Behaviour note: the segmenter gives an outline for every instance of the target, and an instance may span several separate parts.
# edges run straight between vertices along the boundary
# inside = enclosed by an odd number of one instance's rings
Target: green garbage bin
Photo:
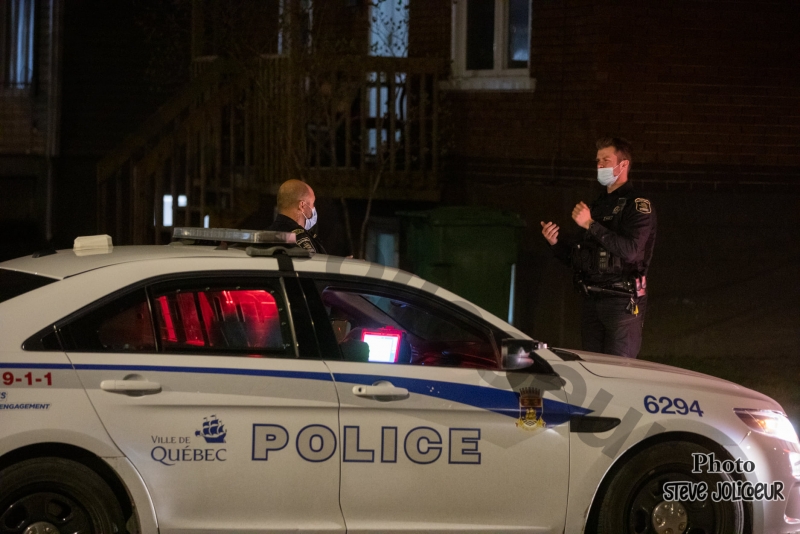
[[[442,207],[433,210],[413,212],[399,212],[402,226],[401,249],[401,265],[408,270],[473,302],[501,318],[513,320],[513,299],[512,292],[521,231],[525,224],[518,214],[507,211],[480,207]]]

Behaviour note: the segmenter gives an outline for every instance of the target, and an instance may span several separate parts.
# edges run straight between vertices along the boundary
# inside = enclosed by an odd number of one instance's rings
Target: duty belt
[[[589,285],[581,283],[583,291],[587,294],[592,293],[611,296],[631,298],[634,297],[638,298],[646,295],[646,277],[642,276],[634,279],[633,283],[618,282],[602,285]]]

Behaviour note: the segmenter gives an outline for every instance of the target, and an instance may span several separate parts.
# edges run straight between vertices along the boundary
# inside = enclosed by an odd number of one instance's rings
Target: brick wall
[[[800,134],[800,78],[795,63],[800,47],[796,37],[799,27],[795,1],[767,1],[756,4],[738,1],[710,2],[684,0],[675,2],[642,4],[624,12],[617,20],[627,29],[623,35],[611,39],[605,68],[607,117],[598,117],[597,129],[626,129],[638,142],[641,162],[671,162],[714,165],[751,164],[770,166],[800,166],[800,148],[796,145]]]
[[[66,156],[91,156],[99,158],[129,135],[168,98],[163,92],[153,90],[156,80],[149,72],[150,66],[156,64],[151,56],[159,52],[148,48],[144,29],[141,25],[148,3],[139,4],[131,0],[108,2],[100,0],[76,0],[66,3],[64,13],[62,116],[62,153]],[[189,43],[187,34],[184,46],[188,53]]]
[[[449,59],[451,55],[450,51],[451,45],[451,11],[453,0],[409,0],[409,57],[435,57]]]
[[[756,9],[751,2],[687,0],[659,3],[634,1],[536,0],[533,7],[531,73],[536,80],[535,92],[449,92],[455,136],[451,161],[455,173],[468,177],[474,168],[496,167],[512,176],[527,174],[535,178],[560,177],[592,178],[579,168],[592,165],[594,139],[605,132],[625,135],[635,144],[635,175],[644,180],[683,182],[792,182],[800,169],[800,75],[794,63],[800,52],[800,19],[792,14],[795,3],[790,0],[761,1]]]
[[[6,155],[29,154],[42,155],[45,150],[45,131],[38,129],[44,125],[44,118],[39,114],[36,99],[26,93],[11,95],[0,95],[0,154]]]

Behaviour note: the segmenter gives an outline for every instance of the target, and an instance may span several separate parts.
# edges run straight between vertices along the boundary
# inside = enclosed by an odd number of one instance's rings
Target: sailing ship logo
[[[516,423],[516,426],[525,430],[534,430],[546,427],[546,424],[543,418],[543,401],[540,389],[532,387],[524,387],[520,389],[519,406],[519,418]]]
[[[225,439],[227,432],[223,424],[214,414],[209,417],[205,417],[204,420],[202,430],[197,430],[195,433],[196,436],[201,436],[205,439],[206,443],[226,443]]]

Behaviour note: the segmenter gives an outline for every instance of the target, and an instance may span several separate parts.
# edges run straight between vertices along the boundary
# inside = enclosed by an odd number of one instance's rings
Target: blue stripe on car
[[[391,381],[393,385],[407,389],[412,393],[451,401],[515,418],[520,417],[519,395],[513,391],[503,390],[491,387],[422,379],[391,376],[336,373],[332,379],[338,382],[368,385],[381,381]],[[77,364],[73,366],[76,370],[99,371],[141,371],[251,376],[331,381],[331,373],[253,369],[141,365]],[[583,415],[592,412],[587,409],[559,401],[545,398],[543,402],[543,413],[548,424],[555,425],[568,421],[571,415]],[[69,369],[73,367],[68,364],[32,364],[1,363],[0,368]]]
[[[489,387],[421,379],[390,376],[334,373],[334,381],[343,382],[367,385],[372,385],[380,381],[389,381],[396,387],[408,389],[412,393],[440,398],[490,411],[515,418],[520,416],[519,396],[516,392]],[[551,399],[544,398],[543,403],[543,417],[549,425],[557,425],[568,421],[571,415],[584,415],[590,413],[588,409]]]

